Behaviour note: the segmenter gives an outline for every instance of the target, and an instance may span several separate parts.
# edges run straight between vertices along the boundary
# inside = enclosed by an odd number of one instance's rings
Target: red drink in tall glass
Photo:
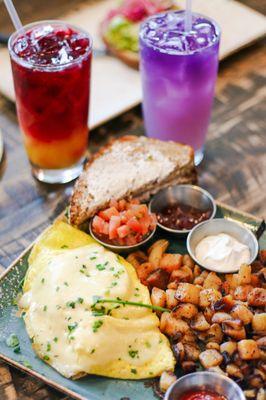
[[[25,146],[31,163],[34,175],[40,180],[52,183],[62,183],[74,179],[80,172],[86,151],[88,136],[88,119],[92,42],[88,34],[79,29],[59,21],[45,21],[25,26],[24,29],[12,35],[9,42],[9,48],[15,87],[17,111],[20,127],[23,134]]]

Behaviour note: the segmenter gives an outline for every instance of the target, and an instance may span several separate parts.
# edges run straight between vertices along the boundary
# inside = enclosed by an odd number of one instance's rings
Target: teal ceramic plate
[[[125,381],[93,376],[85,377],[79,380],[74,381],[63,377],[53,369],[38,358],[32,350],[30,341],[26,333],[23,320],[17,316],[17,308],[14,302],[28,267],[27,261],[30,250],[28,248],[8,269],[3,275],[0,280],[0,358],[22,370],[42,380],[46,383],[71,396],[77,399],[96,400],[144,400],[152,400],[156,399],[149,381]],[[244,224],[254,232],[257,232],[261,224],[261,220],[254,218],[250,215],[241,213],[222,204],[218,204],[217,213],[216,217],[223,217],[238,221]],[[154,239],[155,240],[162,236],[170,240],[170,251],[175,252],[186,253],[185,241],[170,234],[166,234],[159,230]],[[12,332],[18,336],[20,344],[21,353],[15,353],[12,348],[6,346],[6,340]],[[266,249],[266,232],[264,232],[260,239],[260,248]]]

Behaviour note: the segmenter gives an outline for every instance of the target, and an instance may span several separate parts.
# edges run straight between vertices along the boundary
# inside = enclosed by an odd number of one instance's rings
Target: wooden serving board
[[[106,55],[99,55],[94,57],[92,71],[92,81],[91,100],[90,119],[89,124],[92,129],[101,124],[140,103],[142,98],[139,73],[123,64],[122,62],[113,57]],[[220,58],[223,59],[241,48],[250,44],[266,34],[266,17],[234,0],[193,0],[193,10],[211,17],[217,21],[222,30],[222,37],[220,53]],[[93,38],[95,49],[102,50],[104,47],[99,35],[99,26],[109,9],[116,6],[118,0],[97,0],[91,2],[72,13],[59,17],[59,18],[79,26],[90,32]],[[13,101],[15,99],[9,58],[7,49],[0,49],[0,91],[7,97]],[[176,0],[177,5],[183,8],[185,0]]]

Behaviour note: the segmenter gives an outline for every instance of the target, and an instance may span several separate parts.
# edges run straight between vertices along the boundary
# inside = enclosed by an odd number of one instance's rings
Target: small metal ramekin
[[[211,235],[216,235],[220,233],[224,233],[232,236],[240,242],[244,244],[249,247],[250,253],[250,257],[249,264],[255,260],[257,256],[259,247],[258,242],[254,234],[250,230],[240,223],[223,218],[216,218],[218,219],[208,220],[203,222],[197,225],[192,229],[187,238],[187,248],[190,255],[194,260],[198,264],[206,269],[221,273],[225,272],[230,274],[239,270],[239,266],[225,271],[215,268],[215,265],[213,268],[209,268],[204,265],[197,258],[195,254],[195,249],[198,243],[205,237]]]
[[[89,223],[89,230],[90,234],[93,238],[103,246],[116,253],[123,253],[127,254],[137,250],[139,248],[151,240],[155,233],[156,229],[156,226],[153,230],[153,231],[140,242],[134,245],[127,246],[117,245],[107,243],[99,238],[98,236],[94,234],[92,227],[92,219]]]
[[[180,400],[181,396],[186,394],[187,392],[195,390],[209,390],[215,392],[221,396],[223,396],[228,400],[244,400],[246,399],[244,394],[240,387],[231,379],[224,375],[211,372],[196,372],[184,376],[177,380],[167,391],[165,395],[164,400]]]
[[[212,196],[205,190],[197,186],[193,185],[176,185],[164,189],[159,192],[154,196],[150,202],[149,207],[150,211],[156,214],[168,205],[172,205],[178,203],[183,204],[197,208],[203,211],[211,211],[210,219],[214,218],[216,211],[216,205],[214,200]],[[169,228],[161,224],[157,220],[157,225],[164,230],[173,233],[183,236],[187,235],[192,229],[185,229],[181,230]]]

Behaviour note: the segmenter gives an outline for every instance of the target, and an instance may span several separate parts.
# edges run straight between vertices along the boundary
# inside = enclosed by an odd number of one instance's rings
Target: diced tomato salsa
[[[142,204],[137,200],[134,199],[129,202],[125,200],[111,200],[108,208],[100,211],[93,217],[92,226],[93,231],[101,240],[117,245],[128,246],[136,244],[142,241],[156,226],[156,216],[150,213],[146,204]]]

